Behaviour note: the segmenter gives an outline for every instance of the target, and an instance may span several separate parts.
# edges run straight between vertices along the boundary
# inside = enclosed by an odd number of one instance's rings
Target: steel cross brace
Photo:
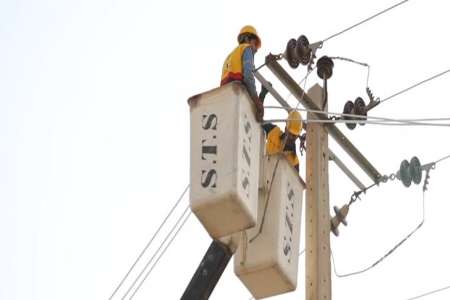
[[[359,189],[363,190],[366,187],[362,183],[349,169],[334,153],[331,149],[328,149],[329,153],[329,159],[335,162],[335,163],[348,177]],[[254,74],[256,79],[263,85],[267,88],[269,92],[280,104],[280,105],[284,107],[286,111],[290,111],[291,107],[283,98],[267,81],[257,70]]]
[[[381,174],[376,169],[348,139],[335,125],[330,123],[325,124],[328,132],[335,140],[349,155],[372,180],[374,183],[378,183],[381,178]],[[297,83],[281,66],[277,61],[277,57],[271,54],[266,57],[266,65],[272,72],[288,89],[306,109],[315,110],[321,110],[301,88]],[[274,96],[269,88],[269,92],[278,100],[282,106],[289,107],[286,101],[285,102],[277,92]],[[260,73],[256,72],[255,77],[259,80],[263,80],[262,84],[267,87],[267,83],[261,75]],[[320,119],[327,119],[327,117],[318,113],[317,118]],[[358,187],[360,183],[355,182],[353,176],[348,176]],[[348,175],[348,167],[347,170],[342,170]]]

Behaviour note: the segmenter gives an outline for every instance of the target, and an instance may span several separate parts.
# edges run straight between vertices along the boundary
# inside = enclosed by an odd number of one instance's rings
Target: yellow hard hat
[[[242,34],[247,33],[255,35],[257,39],[257,48],[259,49],[261,46],[261,40],[256,30],[253,26],[249,25],[243,26],[239,33],[238,38],[238,43],[239,41],[239,36]]]
[[[288,117],[288,121],[286,125],[288,131],[292,134],[298,136],[300,133],[302,129],[302,120],[301,116],[299,112],[294,110],[290,112]]]

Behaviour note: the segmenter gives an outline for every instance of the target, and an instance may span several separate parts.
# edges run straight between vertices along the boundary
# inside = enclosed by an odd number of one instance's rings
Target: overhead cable
[[[450,124],[446,123],[431,123],[419,122],[397,121],[381,121],[359,120],[325,120],[309,119],[303,120],[306,124],[310,123],[333,124],[337,123],[352,124],[370,124],[374,125],[393,126],[421,126],[442,127],[450,127]],[[289,121],[284,119],[280,119],[276,120],[272,120],[273,122],[278,121]]]
[[[367,87],[369,87],[370,68],[370,65],[366,63],[357,61],[349,58],[337,56],[333,56],[335,57],[330,57],[330,59],[335,60],[340,60],[351,63],[359,65],[367,68],[366,86]]]
[[[448,155],[440,159],[435,162],[436,164],[449,158],[450,158],[450,155]]]
[[[425,191],[427,190],[426,186],[428,183],[428,172],[425,181],[422,191],[423,191],[422,195],[422,221],[418,224],[416,228],[379,259],[369,266],[363,269],[349,273],[345,274],[341,274],[337,271],[333,254],[333,251],[331,254],[334,272],[336,276],[341,278],[343,277],[347,277],[360,274],[365,272],[373,268],[380,263],[387,257],[392,254],[395,250],[405,242],[420,228],[421,228],[425,221]],[[447,155],[429,164],[428,164],[432,170],[435,165],[445,160],[450,158],[450,155]],[[365,193],[368,189],[372,188],[375,184],[367,188],[354,193],[354,195],[363,192]],[[348,205],[351,205],[358,198],[358,194],[354,199],[353,195]],[[394,174],[390,175],[394,177]],[[393,181],[396,178],[392,178]]]
[[[189,218],[192,212],[190,211],[184,219],[180,226],[171,239],[166,246],[153,265],[150,269],[146,274],[143,279],[136,288],[132,295],[131,295],[129,299],[133,299],[136,294],[141,287],[142,285],[154,269],[171,244],[185,224],[186,222]]]
[[[373,120],[392,122],[411,122],[432,121],[449,121],[450,117],[428,118],[423,118],[401,119],[396,119],[384,117],[370,116],[365,116],[353,114],[349,114],[343,113],[333,112],[318,110],[306,109],[298,108],[295,110],[302,112],[306,112],[324,115],[331,115],[343,117],[349,117],[358,119],[358,121],[364,121],[365,118]],[[291,107],[279,106],[264,106],[265,109],[292,109]]]
[[[122,279],[112,294],[109,298],[109,300],[110,300],[114,297],[117,292],[121,287],[132,271],[135,267],[138,262],[150,246],[164,225],[175,209],[177,207],[189,188],[189,184],[188,184],[180,196],[163,221],[160,225],[156,232],[154,234],[141,252],[136,259],[126,274]]]
[[[411,0],[405,0],[395,4],[394,5],[383,10],[359,22],[351,26],[332,35],[322,40],[321,43],[323,43],[344,33],[352,29],[369,21],[380,15],[381,15]],[[259,70],[263,67],[267,65],[265,61],[264,63],[256,68],[255,67],[255,72]],[[279,54],[278,57],[281,58],[283,57],[283,54]]]
[[[427,82],[439,77],[449,72],[450,72],[450,69],[448,69],[444,71],[417,83],[394,94],[385,98],[381,100],[380,99],[380,103],[384,102],[391,99],[408,91]]]
[[[307,71],[307,73],[298,83],[298,85],[301,85],[303,82],[303,92],[301,96],[301,98],[302,100],[306,92],[306,88],[307,80],[309,76],[316,68],[316,66],[312,69]],[[286,98],[286,102],[291,97],[292,93],[290,92]],[[297,109],[300,103],[300,101],[298,101],[298,103],[296,105],[296,109]]]
[[[321,41],[321,44],[332,39],[352,29],[369,21],[401,5],[406,3],[411,0],[404,0],[402,1],[397,3],[373,15],[363,20],[332,35],[326,38]],[[267,64],[265,61],[264,63],[256,68],[255,68],[254,72],[256,72],[266,65]],[[283,54],[278,54],[280,55],[276,55],[281,59],[283,56]],[[369,71],[370,73],[370,68],[368,65]],[[308,73],[306,77],[309,75]]]
[[[330,56],[329,58],[333,60],[340,60],[352,63],[366,67],[369,67],[369,64],[362,62],[357,61],[349,58],[337,56]]]
[[[271,194],[273,182],[275,177],[281,156],[280,155],[277,159],[271,178],[265,204],[263,214],[259,228],[258,232],[251,238],[250,237],[249,243],[251,243],[261,234],[264,224],[267,211],[269,202],[271,198]],[[281,148],[282,149],[284,149],[287,141],[287,136],[285,136],[282,143]],[[312,71],[312,70],[307,73],[307,74],[304,79],[305,81],[305,86],[307,78]],[[305,89],[304,88],[301,98],[302,100],[305,94]],[[295,109],[296,111],[298,108],[298,103]]]
[[[175,224],[165,238],[156,251],[150,259],[146,264],[139,274],[127,290],[126,292],[121,299],[124,300],[142,276],[146,270],[153,261],[156,256],[166,242],[170,236],[174,231],[182,219],[186,214],[189,210],[190,206],[188,205],[183,212],[183,213],[178,219]],[[134,295],[136,291],[132,294]],[[177,233],[180,230],[178,229]],[[138,285],[140,286],[142,283]]]
[[[384,254],[384,255],[369,266],[363,269],[356,271],[344,274],[339,273],[336,268],[334,256],[332,251],[331,250],[331,255],[333,266],[334,272],[337,277],[342,278],[361,274],[366,272],[370,270],[380,263],[389,256],[399,247],[410,238],[413,234],[417,232],[417,230],[421,228],[424,223],[425,219],[425,192],[423,192],[422,215],[422,219],[420,223],[407,235],[391,249]]]
[[[307,124],[309,123],[332,124],[340,123],[349,124],[368,124],[390,126],[421,126],[444,127],[450,127],[450,123],[435,123],[423,122],[427,119],[420,120],[422,119],[414,119],[410,120],[406,119],[392,120],[350,120],[336,119],[338,120],[330,119],[306,119],[302,121]],[[291,119],[287,118],[281,119],[268,119],[263,121],[262,124],[282,122],[287,122]],[[432,121],[436,121],[436,119],[431,119]]]
[[[426,293],[422,294],[421,295],[406,299],[407,300],[413,300],[425,297],[426,296],[427,296],[438,293],[438,292],[442,292],[442,291],[450,289],[450,285],[434,290],[430,291]]]
[[[375,18],[376,17],[381,15],[399,6],[408,2],[410,0],[405,0],[400,2],[399,2],[394,5],[383,10],[359,22],[355,24],[328,37],[323,40],[323,42],[325,42],[342,34],[352,29],[369,21]]]

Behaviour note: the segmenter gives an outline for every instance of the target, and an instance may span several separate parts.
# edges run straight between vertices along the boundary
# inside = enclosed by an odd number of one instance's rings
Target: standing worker
[[[239,44],[227,57],[223,65],[221,80],[221,86],[233,81],[240,81],[245,85],[250,96],[256,106],[257,114],[257,120],[261,122],[264,114],[263,102],[268,90],[262,87],[260,95],[258,97],[255,85],[255,79],[253,74],[254,66],[254,55],[261,46],[261,41],[254,26],[247,25],[242,28],[237,38]]]
[[[292,167],[293,166],[299,172],[299,160],[296,151],[296,140],[299,136],[303,126],[301,116],[298,111],[293,110],[289,114],[287,124],[286,122],[285,133],[277,126],[273,124],[269,123],[262,125],[265,132],[267,141],[266,144],[266,154],[271,155],[276,154],[282,152]],[[282,148],[284,143],[284,148]]]

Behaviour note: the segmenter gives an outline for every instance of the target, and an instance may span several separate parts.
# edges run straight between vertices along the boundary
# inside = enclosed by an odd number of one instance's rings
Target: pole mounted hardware
[[[323,56],[318,60],[317,65],[317,73],[320,79],[327,80],[332,77],[334,64],[333,61],[327,56]]]
[[[262,75],[260,72],[256,71],[255,73],[255,77],[261,84],[267,88],[269,92],[280,104],[288,113],[292,108],[274,88]],[[348,177],[355,185],[361,189],[363,189],[366,187],[362,183],[339,158],[339,157],[335,155],[331,149],[328,149],[329,155],[329,159],[333,161]],[[302,148],[302,144],[306,149],[306,137],[300,137],[300,143],[301,147],[299,151],[306,150]]]
[[[341,223],[347,226],[347,223],[346,218],[348,214],[349,210],[349,206],[350,205],[346,204],[345,205],[340,208],[340,209],[336,206],[333,207],[335,214],[335,215],[331,220],[331,230],[335,236],[339,236],[339,232],[338,227]]]
[[[436,162],[432,162],[424,165],[422,165],[419,159],[415,156],[408,162],[406,159],[401,162],[399,170],[394,174],[394,173],[388,176],[384,175],[381,180],[382,182],[386,182],[389,180],[393,180],[397,179],[401,181],[405,187],[410,187],[412,183],[419,184],[422,182],[422,172],[425,171],[425,178],[423,186],[423,191],[427,190],[428,181],[430,177],[429,172],[436,167]]]
[[[318,60],[317,65],[317,74],[319,78],[323,79],[323,88],[324,86],[323,99],[322,110],[325,110],[327,103],[328,99],[327,84],[327,80],[332,77],[334,64],[333,62],[330,58],[326,56],[323,56]]]
[[[372,109],[377,106],[380,102],[380,98],[375,98],[372,92],[368,86],[366,90],[369,100],[369,103],[366,105],[365,101],[361,97],[357,97],[354,102],[350,101],[347,101],[344,106],[343,112],[344,116],[341,118],[344,120],[361,120],[360,125],[365,125],[365,121],[367,120],[367,113]],[[347,128],[352,130],[356,127],[356,123],[346,123]],[[345,114],[356,115],[360,117],[345,116]]]
[[[320,110],[320,106],[313,102],[309,95],[303,91],[303,90],[297,83],[283,68],[277,61],[278,56],[270,54],[266,58],[265,62],[268,68],[304,107],[311,110]],[[377,170],[348,139],[336,126],[335,124],[326,124],[325,126],[330,134],[335,140],[365,172],[375,183],[379,182],[382,175]],[[317,119],[327,119],[326,117],[316,114]],[[281,101],[280,104],[285,105],[285,101]],[[269,90],[273,96],[271,89]]]
[[[427,175],[426,176],[426,181],[429,176],[428,174],[430,170],[435,168],[435,163],[426,164],[422,166],[418,158],[414,156],[410,161],[404,160],[401,163],[400,168],[395,177],[401,181],[405,187],[409,187],[413,181],[416,184],[420,184],[422,180],[422,171],[426,171]]]
[[[284,55],[288,63],[291,68],[296,69],[300,64],[308,66],[308,70],[311,70],[311,66],[314,62],[315,54],[317,50],[322,47],[323,42],[318,42],[311,44],[305,35],[300,35],[298,39],[293,38],[288,41]]]
[[[343,112],[344,116],[341,118],[344,120],[359,120],[363,121],[367,120],[367,113],[366,106],[364,101],[361,97],[357,97],[354,102],[350,101],[347,101],[344,106]],[[346,123],[347,128],[351,129],[352,130],[356,127],[357,123]],[[345,116],[345,114],[348,114],[360,116],[360,118],[348,116]],[[364,122],[361,122],[360,125],[365,125]]]

